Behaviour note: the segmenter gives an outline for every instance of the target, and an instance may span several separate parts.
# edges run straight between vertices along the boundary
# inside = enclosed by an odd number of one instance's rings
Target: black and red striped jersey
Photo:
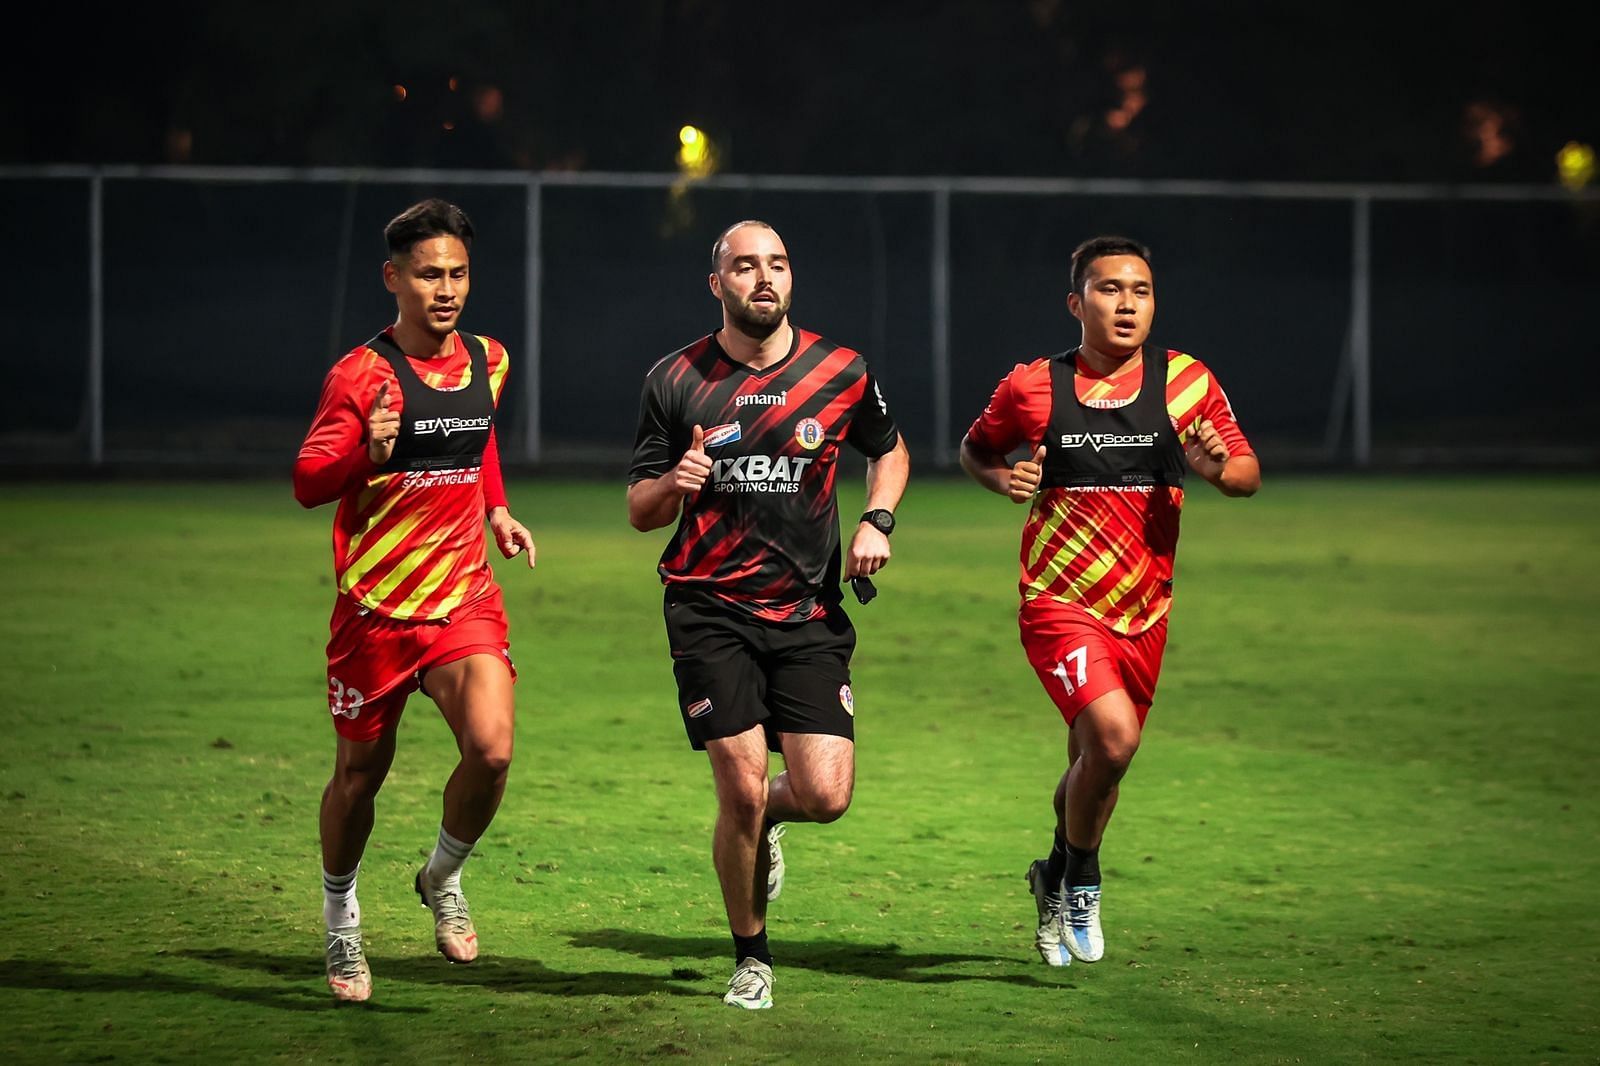
[[[712,334],[659,361],[646,375],[629,484],[668,474],[689,447],[694,426],[701,425],[713,469],[701,491],[686,500],[677,528],[657,567],[664,583],[705,591],[738,610],[768,621],[801,622],[820,616],[840,600],[840,539],[835,485],[840,444],[847,443],[871,460],[892,451],[900,435],[877,383],[859,353],[796,327],[791,352],[772,366],[756,372],[728,357]]]

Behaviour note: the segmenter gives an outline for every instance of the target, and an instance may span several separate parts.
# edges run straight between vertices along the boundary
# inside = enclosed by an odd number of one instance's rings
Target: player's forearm
[[[983,487],[998,495],[1009,495],[1009,486],[1012,469],[1005,456],[977,448],[965,436],[961,443],[959,457],[962,468]]]
[[[908,485],[910,465],[909,452],[902,436],[898,438],[893,449],[879,458],[869,461],[866,478],[866,510],[883,509],[894,511],[898,506]]]
[[[1258,491],[1261,483],[1259,463],[1254,455],[1232,456],[1224,463],[1214,483],[1223,494],[1232,497],[1248,497]]]
[[[293,473],[294,497],[305,508],[312,508],[337,500],[363,480],[375,469],[364,445],[341,455],[331,455],[303,450],[297,458]]]
[[[676,489],[674,476],[670,473],[661,477],[638,481],[628,487],[627,496],[630,524],[638,531],[644,532],[670,525],[677,519],[682,502],[682,496]]]

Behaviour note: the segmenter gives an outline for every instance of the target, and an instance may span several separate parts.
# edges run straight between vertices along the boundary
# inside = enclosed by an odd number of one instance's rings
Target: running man
[[[364,952],[356,888],[358,868],[374,821],[374,801],[395,755],[396,731],[409,693],[420,688],[437,704],[457,741],[461,759],[444,788],[442,822],[433,852],[413,882],[421,901],[433,914],[436,947],[450,962],[469,963],[478,956],[478,939],[459,883],[462,868],[500,803],[513,750],[514,680],[502,594],[485,557],[483,521],[505,558],[525,552],[529,567],[536,561],[533,537],[508,511],[492,423],[510,363],[501,343],[456,330],[470,287],[471,223],[458,206],[428,199],[399,214],[384,230],[389,250],[382,277],[399,310],[394,324],[338,361],[326,376],[320,402],[294,468],[295,498],[307,508],[338,500],[332,532],[337,593],[327,646],[329,706],[336,734],[335,765],[320,810],[327,979],[336,1000],[363,1001],[371,996],[372,976]]]
[[[724,1002],[747,1010],[771,1007],[772,959],[766,935],[767,902],[781,893],[784,869],[779,839],[787,822],[833,822],[846,812],[854,784],[854,701],[848,669],[856,635],[840,601],[840,537],[835,482],[841,444],[847,443],[867,458],[865,514],[853,525],[843,576],[869,579],[890,560],[894,514],[909,477],[909,455],[881,393],[861,356],[789,323],[792,277],[785,244],[767,223],[747,220],[730,227],[714,241],[709,289],[722,305],[722,328],[655,364],[646,376],[627,498],[631,525],[642,532],[678,523],[657,567],[665,586],[664,614],[683,720],[692,749],[707,751],[719,802],[712,851],[734,943],[734,970]],[[769,780],[769,750],[782,753],[785,770]]]
[[[1260,488],[1260,468],[1218,382],[1205,365],[1188,354],[1147,345],[1156,305],[1149,249],[1123,237],[1096,237],[1080,245],[1072,256],[1069,310],[1081,323],[1081,345],[1072,351],[1017,366],[1002,381],[960,445],[963,468],[986,489],[1031,507],[1021,537],[1020,632],[1026,655],[1069,727],[1067,768],[1054,792],[1055,836],[1048,858],[1033,861],[1026,874],[1036,902],[1036,948],[1052,967],[1102,958],[1100,844],[1153,700],[1165,643],[1186,466],[1228,496],[1250,496]],[[1020,448],[1031,456],[1013,465],[1006,456]]]

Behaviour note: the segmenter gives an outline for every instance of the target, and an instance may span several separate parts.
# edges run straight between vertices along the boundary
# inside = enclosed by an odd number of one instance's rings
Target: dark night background
[[[1593,38],[1561,6],[1472,3],[1405,5],[1144,2],[1136,5],[1037,0],[744,4],[707,0],[449,5],[363,2],[234,6],[181,2],[96,12],[85,41],[82,10],[66,5],[41,13],[26,46],[14,41],[6,73],[4,162],[360,165],[663,171],[673,168],[678,126],[693,121],[721,146],[721,170],[732,173],[1009,175],[1386,182],[1554,181],[1554,154],[1566,141],[1600,141]],[[1505,136],[1483,153],[1484,118]]]
[[[211,5],[184,0],[157,8],[33,10],[0,75],[0,164],[175,164],[177,173],[11,173],[5,233],[15,247],[46,249],[6,364],[16,385],[0,401],[0,462],[82,461],[98,428],[112,460],[283,465],[294,454],[327,365],[394,315],[377,277],[383,223],[408,202],[440,194],[466,205],[478,228],[470,328],[498,336],[522,362],[500,413],[510,456],[622,465],[646,367],[717,324],[704,279],[709,238],[734,218],[763,217],[784,233],[797,264],[796,322],[862,350],[886,382],[913,451],[938,465],[1013,363],[1069,347],[1076,335],[1062,297],[1070,248],[1092,232],[1127,232],[1153,245],[1163,304],[1154,339],[1196,353],[1218,372],[1256,445],[1276,463],[1348,463],[1353,453],[1353,233],[1370,237],[1371,435],[1375,462],[1459,464],[1514,449],[1539,461],[1600,465],[1594,394],[1578,387],[1508,390],[1493,385],[1508,367],[1537,366],[1547,382],[1585,381],[1600,350],[1600,196],[1565,192],[1555,162],[1564,144],[1600,145],[1594,38],[1572,6],[1200,3],[1084,4],[1055,0],[746,4],[693,0],[576,3]],[[742,183],[617,188],[572,184],[587,172],[675,173],[682,125],[705,129],[722,175],[1100,178],[1325,183],[1274,199],[1248,189],[954,192],[947,200],[948,321],[941,335],[930,287],[937,201],[928,191],[778,190]],[[91,190],[102,211],[104,373],[91,372]],[[387,168],[504,170],[516,183],[418,181]],[[185,167],[363,168],[261,177]],[[543,217],[536,250],[526,240],[530,201]],[[934,350],[949,340],[944,392]]]

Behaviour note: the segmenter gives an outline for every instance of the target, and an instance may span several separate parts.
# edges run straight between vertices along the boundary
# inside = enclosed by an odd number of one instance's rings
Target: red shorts
[[[1135,636],[1120,635],[1076,605],[1042,597],[1024,602],[1019,612],[1020,639],[1031,664],[1070,727],[1078,713],[1092,701],[1116,689],[1125,690],[1135,706],[1142,727],[1153,701],[1166,641],[1167,623],[1165,618]]]
[[[492,593],[439,621],[399,621],[369,610],[348,597],[338,597],[330,622],[331,639],[327,647],[329,708],[338,735],[356,742],[370,742],[397,723],[409,694],[419,688],[426,671],[481,652],[503,658],[515,681],[516,671],[509,654],[508,629],[501,590],[495,586]]]

